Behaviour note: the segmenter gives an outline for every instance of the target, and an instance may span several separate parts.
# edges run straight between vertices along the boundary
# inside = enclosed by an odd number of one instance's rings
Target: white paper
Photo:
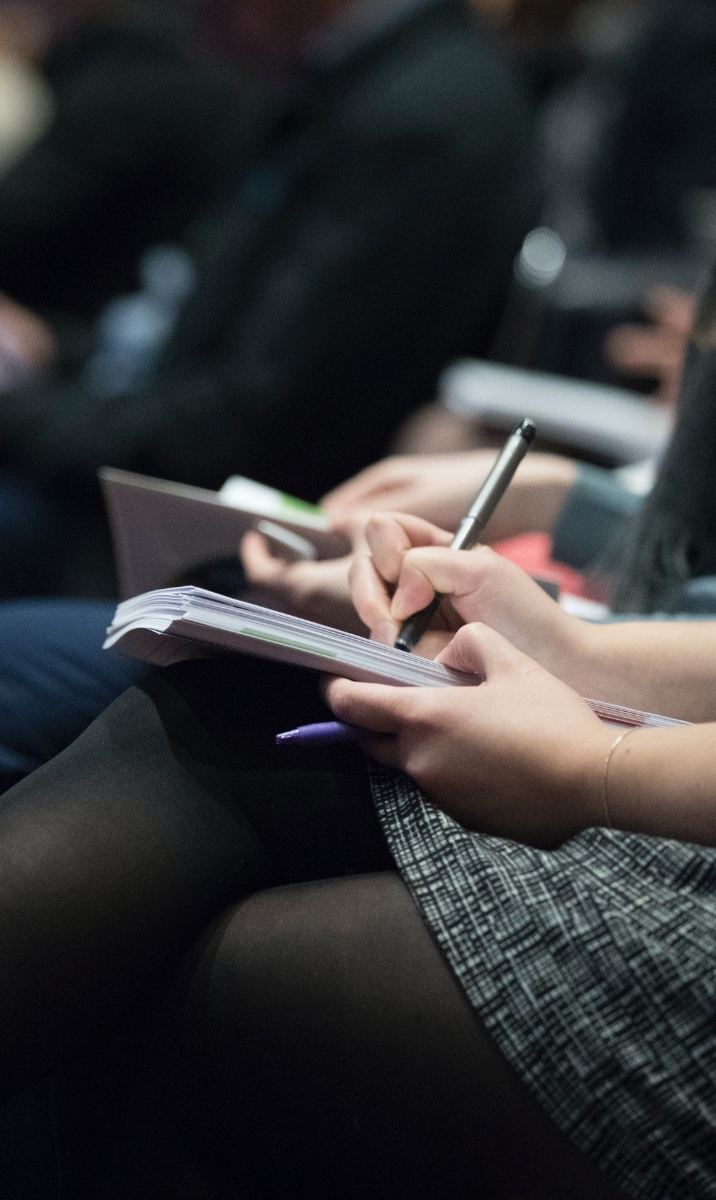
[[[435,662],[334,628],[194,587],[155,590],[119,604],[104,647],[114,647],[131,656],[160,666],[220,650],[252,655],[323,671],[355,680],[407,686],[477,686],[482,681],[476,676],[452,671]],[[683,724],[668,718],[589,699],[593,711],[606,722],[623,728]]]
[[[527,415],[536,422],[540,435],[582,451],[599,454],[617,463],[634,463],[660,455],[666,443],[674,419],[669,409],[635,393],[624,390],[543,373],[466,359],[453,364],[440,377],[439,398],[442,405],[458,415],[483,422],[496,429],[510,429]]]

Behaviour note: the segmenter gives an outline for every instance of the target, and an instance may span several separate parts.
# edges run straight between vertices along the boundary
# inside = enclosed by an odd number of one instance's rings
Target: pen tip
[[[530,418],[525,418],[519,428],[518,433],[531,445],[535,438],[537,432],[535,424]]]

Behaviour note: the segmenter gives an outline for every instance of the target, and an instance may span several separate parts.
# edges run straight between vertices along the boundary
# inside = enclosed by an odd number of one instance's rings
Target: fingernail
[[[403,587],[399,586],[392,599],[390,610],[390,614],[393,620],[401,621],[410,614],[410,610],[406,607]]]
[[[398,628],[397,624],[389,618],[385,618],[377,623],[373,631],[373,640],[374,640],[386,645],[393,645],[397,636]]]

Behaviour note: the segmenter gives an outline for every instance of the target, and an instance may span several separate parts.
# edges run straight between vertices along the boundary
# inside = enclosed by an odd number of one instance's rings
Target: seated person
[[[603,355],[610,367],[621,377],[630,377],[655,388],[648,396],[658,406],[674,408],[679,400],[686,351],[694,318],[697,296],[666,287],[655,287],[648,292],[644,308],[645,322],[619,325],[608,332],[603,342]],[[403,424],[393,444],[399,453],[448,452],[493,444],[495,433],[470,416],[459,414],[446,404],[433,402],[418,409]]]
[[[233,142],[226,152],[221,188],[188,230],[183,245],[193,261],[197,281],[159,347],[126,387],[106,386],[84,371],[10,390],[0,399],[0,438],[4,466],[78,515],[83,527],[98,504],[96,468],[107,463],[213,488],[236,470],[311,500],[372,460],[389,439],[402,417],[430,391],[445,360],[490,341],[511,274],[513,258],[534,214],[535,196],[530,150],[531,119],[519,82],[499,46],[455,0],[383,0],[367,9],[348,0],[212,0],[207,9],[225,48],[246,60],[260,58],[289,75],[284,101],[251,151]]]
[[[43,134],[10,168],[0,172],[0,288],[22,304],[40,312],[59,333],[62,353],[69,354],[70,331],[95,316],[112,297],[136,286],[136,260],[148,246],[181,238],[187,225],[210,200],[226,174],[226,155],[252,135],[251,105],[239,80],[206,46],[198,20],[189,21],[187,6],[179,0],[156,0],[151,6],[95,0],[41,0],[40,4],[0,6],[0,36],[10,23],[45,20],[47,46],[35,48],[52,101],[52,118]]]
[[[175,666],[123,695],[69,750],[7,794],[0,805],[0,1090],[7,1097],[108,1036],[128,1073],[175,1097],[197,1145],[202,1174],[214,1195],[420,1198],[529,1195],[533,1200],[710,1198],[714,1191],[714,906],[716,823],[716,625],[588,625],[566,614],[516,567],[487,549],[458,553],[443,547],[450,535],[415,517],[375,518],[353,578],[353,595],[362,620],[382,638],[438,588],[451,599],[421,649],[486,681],[470,688],[398,688],[330,680],[323,692],[334,714],[364,727],[371,774],[355,749],[278,751],[275,732],[321,715],[314,677],[292,669],[235,658]],[[580,694],[663,711],[695,725],[618,731],[599,722]],[[158,997],[192,946],[153,1027],[148,997]],[[144,1023],[147,1038],[127,1037]]]
[[[716,393],[713,353],[694,348],[672,439],[650,497],[639,509],[639,499],[617,485],[610,472],[582,467],[563,457],[533,453],[526,457],[484,534],[487,541],[499,541],[529,530],[554,535],[554,555],[581,569],[605,563],[616,575],[618,608],[631,613],[678,612],[715,614],[714,581],[716,566],[713,555],[716,503],[712,481],[716,450],[713,415]],[[0,779],[7,786],[63,749],[101,709],[142,673],[141,665],[113,658],[100,648],[115,606],[53,602],[0,606]],[[407,512],[450,529],[456,528],[495,458],[491,451],[475,451],[460,455],[390,459],[367,470],[326,497],[324,505],[338,527],[359,529],[369,513],[389,509]],[[242,548],[244,564],[257,601],[340,627],[362,630],[348,597],[348,561],[290,564],[269,554],[259,535],[249,535]],[[697,339],[703,344],[704,328],[712,319],[707,294],[697,326]]]

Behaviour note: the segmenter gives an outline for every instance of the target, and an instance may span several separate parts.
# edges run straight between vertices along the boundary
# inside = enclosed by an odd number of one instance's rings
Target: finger
[[[391,616],[397,621],[402,621],[431,603],[436,593],[457,597],[467,592],[472,593],[480,584],[480,564],[470,552],[445,549],[423,548],[410,551],[404,555],[397,587],[391,605]]]
[[[664,344],[663,335],[651,329],[635,326],[625,326],[611,332],[605,340],[605,350],[610,363],[624,371],[645,374],[658,372],[663,359],[669,352]]]
[[[421,689],[362,683],[334,677],[323,682],[321,690],[325,701],[339,720],[376,732],[391,734],[398,734],[415,706],[416,695]]]
[[[399,577],[405,552],[416,546],[448,546],[452,539],[451,534],[423,519],[402,513],[388,512],[373,515],[367,522],[365,528],[365,537],[377,570],[389,582],[396,583]]]
[[[649,290],[645,309],[646,313],[661,326],[669,329],[683,337],[687,337],[691,331],[696,307],[696,299],[694,295],[674,288],[658,285]]]
[[[450,596],[455,609],[464,620],[480,619],[480,590],[487,581],[503,575],[508,576],[515,573],[515,567],[486,546],[481,546],[469,551],[431,547],[412,549],[404,555],[401,572],[390,610],[393,619],[401,621],[428,605],[436,593]]]
[[[348,539],[353,552],[361,551],[366,553],[368,549],[365,533],[366,524],[371,514],[357,510],[352,512],[342,520],[331,523],[331,528],[343,533]]]
[[[373,639],[392,646],[397,636],[398,626],[391,616],[390,607],[390,595],[384,580],[375,568],[372,558],[366,553],[355,555],[351,563],[349,578],[352,602],[360,619],[368,628]]]
[[[399,486],[403,486],[406,480],[406,472],[401,469],[397,459],[389,458],[365,469],[324,496],[320,504],[329,515],[345,514],[349,509],[361,506],[376,495]]]
[[[240,544],[239,552],[247,577],[251,583],[266,585],[273,584],[282,576],[286,565],[285,561],[274,556],[270,551],[266,539],[255,531],[249,531],[244,536]]]
[[[533,661],[516,649],[509,641],[487,626],[479,623],[472,623],[461,628],[438,657],[437,661],[449,668],[465,673],[473,674],[489,682],[496,674],[521,667],[536,666]]]

